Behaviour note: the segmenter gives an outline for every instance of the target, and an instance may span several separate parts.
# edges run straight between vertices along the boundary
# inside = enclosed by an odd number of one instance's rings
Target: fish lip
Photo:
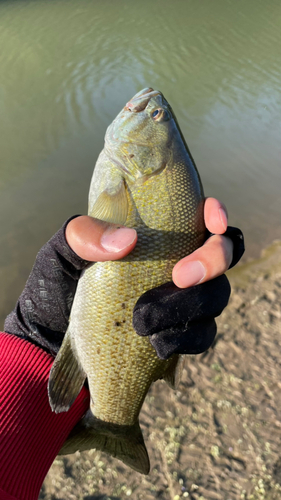
[[[129,101],[127,103],[123,109],[126,111],[134,112],[135,113],[140,112],[145,110],[151,99],[151,98],[161,94],[161,92],[157,90],[153,90],[152,88],[148,88],[138,93]]]
[[[124,111],[127,117],[132,113],[137,113],[145,110],[149,104],[152,98],[159,95],[166,100],[160,90],[154,90],[150,87],[144,89],[135,95],[125,106],[122,110],[113,121],[105,137],[105,144],[117,143],[118,141],[122,142],[133,143],[137,146],[147,147],[147,141],[141,142],[132,141],[128,138],[123,141],[115,135],[115,129],[116,123]],[[169,108],[169,104],[165,102],[163,104]]]

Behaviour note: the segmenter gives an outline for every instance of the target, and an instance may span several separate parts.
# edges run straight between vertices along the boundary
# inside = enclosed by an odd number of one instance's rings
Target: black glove
[[[208,349],[214,341],[217,329],[214,318],[219,316],[228,303],[231,289],[228,280],[224,274],[210,281],[185,289],[178,288],[172,282],[148,291],[140,297],[135,306],[133,316],[133,325],[137,333],[142,336],[149,336],[150,341],[156,351],[159,358],[167,359],[173,354],[198,354]],[[243,235],[239,228],[228,227],[224,235],[230,238],[233,243],[233,258],[229,268],[233,267],[240,259],[245,249]],[[207,237],[213,236],[209,231]]]
[[[37,256],[30,275],[13,311],[7,316],[4,327],[5,332],[13,334],[29,341],[55,356],[60,347],[68,325],[69,316],[78,281],[81,271],[90,263],[79,257],[69,246],[65,237],[65,229],[70,220],[78,216],[74,216],[67,220],[60,230],[42,247]]]
[[[225,236],[229,238],[230,238],[233,244],[233,256],[229,269],[235,266],[241,258],[244,253],[245,250],[244,239],[242,231],[238,228],[230,226],[228,226],[226,232],[221,236]],[[206,231],[206,239],[214,235],[207,230]]]
[[[216,325],[214,317],[219,316],[228,303],[230,292],[230,285],[226,276],[222,275],[210,281],[185,289],[180,289],[171,282],[150,290],[142,295],[135,305],[133,316],[133,326],[138,334],[144,336],[149,335],[150,341],[156,351],[159,358],[167,359],[173,354],[198,354],[208,349],[214,340],[216,333]]]

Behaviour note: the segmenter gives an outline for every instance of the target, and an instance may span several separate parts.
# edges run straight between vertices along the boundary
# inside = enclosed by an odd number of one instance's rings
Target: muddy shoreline
[[[218,333],[215,344],[206,354],[186,357],[182,381],[178,391],[171,391],[162,380],[153,385],[145,402],[140,418],[151,461],[151,472],[149,476],[142,476],[100,452],[90,451],[56,459],[45,481],[40,496],[40,500],[82,499],[87,500],[117,500],[130,498],[134,500],[178,500],[185,497],[191,500],[276,500],[281,498],[281,343],[281,242],[277,241],[262,253],[261,258],[241,264],[227,274],[233,287],[229,305],[218,320]]]

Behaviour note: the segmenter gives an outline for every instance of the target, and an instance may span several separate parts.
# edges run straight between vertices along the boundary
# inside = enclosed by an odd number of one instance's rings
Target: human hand
[[[209,237],[203,245],[191,254],[183,258],[174,266],[172,279],[179,288],[184,288],[208,281],[221,275],[229,268],[233,258],[233,241],[229,238],[223,235],[227,230],[227,211],[225,205],[214,198],[207,198],[204,207],[204,217],[207,230],[214,235]]]
[[[177,287],[184,288],[208,281],[222,275],[229,267],[233,260],[234,241],[236,246],[240,240],[239,236],[235,236],[237,242],[224,234],[227,230],[227,211],[225,205],[214,198],[207,198],[204,207],[204,214],[205,224],[207,229],[211,235],[202,246],[191,254],[183,258],[174,266],[172,279]],[[107,231],[111,232],[114,225],[110,225],[87,216],[82,216],[70,221],[66,228],[66,238],[71,248],[83,259],[91,261],[116,260],[125,256],[134,248],[137,238],[133,229],[124,228],[118,233],[121,247],[125,245],[128,237],[129,245],[119,249],[117,244],[119,253],[113,252],[111,258],[108,252],[100,249],[100,242],[101,234],[107,225],[109,228]],[[235,265],[244,251],[236,249],[236,258]],[[130,238],[134,238],[132,242],[129,242]]]
[[[219,315],[227,305],[230,294],[230,286],[226,277],[222,274],[241,257],[241,240],[239,231],[230,231],[232,239],[223,235],[227,230],[227,212],[225,206],[214,198],[207,198],[204,207],[204,216],[207,229],[212,235],[207,239],[204,245],[178,262],[173,269],[173,283],[169,283],[148,291],[140,297],[134,310],[133,321],[135,329],[139,335],[149,335],[150,341],[160,358],[166,359],[174,353],[185,353],[192,354],[202,352],[209,348],[213,341],[216,333],[216,324],[214,318]],[[87,217],[81,217],[70,222],[66,229],[66,237],[73,250],[82,257],[89,260],[104,260],[108,256],[103,254],[97,258],[97,250],[94,238],[99,238],[95,227],[95,234],[90,230],[97,222]]]
[[[137,235],[135,230],[103,222],[87,216],[79,216],[68,221],[40,251],[36,259],[34,266],[15,308],[7,318],[5,324],[5,331],[29,340],[54,355],[58,352],[67,328],[70,311],[78,280],[81,272],[90,262],[109,260],[116,260],[124,257],[136,247]],[[176,283],[181,287],[186,279],[185,265],[199,258],[207,270],[202,282],[210,279],[225,270],[232,257],[231,242],[223,236],[219,235],[226,227],[226,218],[220,210],[224,208],[217,200],[207,199],[205,206],[205,222],[210,231],[217,232],[217,236],[212,236],[202,247],[176,264],[174,271]],[[214,256],[212,260],[208,258],[208,251]],[[152,303],[152,310],[156,304]],[[219,293],[218,287],[215,293]]]
[[[80,216],[73,219],[66,225],[65,234],[66,240],[70,247],[79,257],[85,261],[93,262],[102,261],[117,260],[122,258],[129,254],[135,246],[137,241],[137,232],[133,229],[109,223],[87,216]]]
[[[138,334],[142,336],[148,336],[160,359],[167,359],[173,354],[198,354],[208,349],[214,341],[217,329],[214,318],[219,316],[228,303],[230,292],[230,286],[226,277],[223,273],[239,261],[244,251],[244,244],[242,232],[236,228],[227,228],[227,214],[225,206],[214,198],[207,198],[204,209],[205,223],[210,235],[205,244],[189,255],[179,261],[173,269],[173,282],[169,283],[148,291],[139,298],[134,309],[133,321],[134,327]]]

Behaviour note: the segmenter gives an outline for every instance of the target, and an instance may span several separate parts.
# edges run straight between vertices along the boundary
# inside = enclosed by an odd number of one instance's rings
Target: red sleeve
[[[84,387],[68,412],[59,414],[53,413],[49,405],[47,390],[47,384],[50,370],[54,358],[38,347],[25,340],[0,332],[0,500],[37,500],[44,479],[51,465],[67,436],[89,407],[89,393]]]

